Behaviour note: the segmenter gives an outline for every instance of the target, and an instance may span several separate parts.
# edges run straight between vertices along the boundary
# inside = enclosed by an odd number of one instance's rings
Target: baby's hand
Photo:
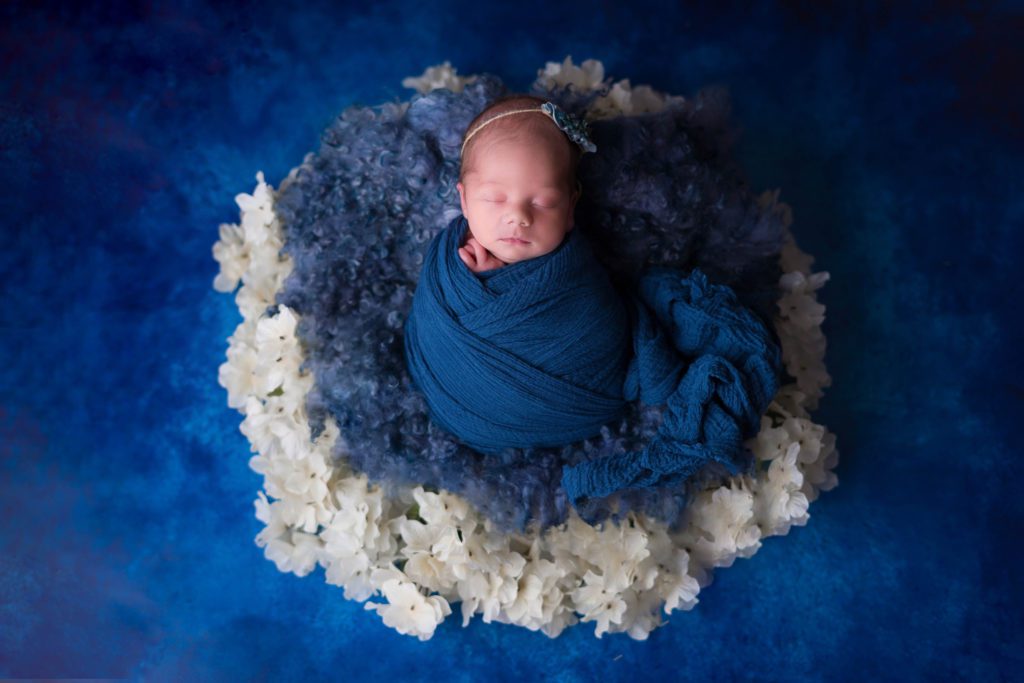
[[[459,255],[463,261],[472,272],[476,273],[501,267],[507,264],[496,257],[487,250],[474,238],[470,237],[467,241],[465,246],[460,247],[458,251]]]

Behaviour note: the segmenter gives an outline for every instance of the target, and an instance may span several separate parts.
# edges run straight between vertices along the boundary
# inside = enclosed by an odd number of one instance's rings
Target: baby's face
[[[573,225],[573,212],[578,195],[570,190],[570,157],[565,145],[531,137],[520,141],[500,141],[476,154],[473,168],[457,186],[461,197],[462,210],[468,222],[471,235],[497,258],[508,264],[541,256],[557,248]]]

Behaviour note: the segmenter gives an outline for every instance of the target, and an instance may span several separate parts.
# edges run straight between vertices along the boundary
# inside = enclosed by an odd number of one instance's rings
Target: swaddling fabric
[[[702,272],[655,267],[643,272],[635,291],[623,294],[615,288],[578,227],[571,230],[558,248],[542,256],[480,273],[472,273],[456,253],[469,224],[461,214],[430,241],[404,331],[405,359],[411,378],[423,394],[435,422],[473,448],[489,455],[504,449],[563,445],[598,434],[602,426],[619,418],[629,400],[666,406],[657,436],[641,451],[622,453],[563,467],[562,485],[572,504],[628,488],[662,486],[682,482],[711,459],[722,463],[735,474],[745,439],[758,429],[760,416],[778,389],[781,353],[758,318],[739,304],[729,287],[710,284]]]

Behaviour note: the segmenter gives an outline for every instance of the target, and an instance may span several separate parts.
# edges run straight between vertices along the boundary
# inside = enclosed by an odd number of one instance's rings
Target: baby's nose
[[[528,211],[516,208],[510,211],[506,218],[507,223],[512,224],[529,225],[531,219]]]

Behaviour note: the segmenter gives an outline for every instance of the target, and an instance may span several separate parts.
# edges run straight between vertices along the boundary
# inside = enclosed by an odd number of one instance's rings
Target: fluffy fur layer
[[[276,203],[294,268],[277,300],[302,314],[298,330],[316,384],[306,403],[315,437],[329,414],[337,421],[343,437],[336,455],[389,490],[393,484],[416,483],[461,494],[505,532],[565,522],[568,504],[559,485],[562,465],[640,448],[657,432],[663,406],[631,406],[622,422],[605,426],[600,436],[560,448],[509,449],[499,456],[482,456],[431,423],[424,399],[412,386],[404,364],[401,334],[427,244],[460,211],[456,183],[462,132],[472,118],[505,89],[498,78],[486,74],[457,92],[440,88],[402,103],[347,108],[323,134],[321,149],[303,164],[293,181],[283,186]],[[593,121],[590,128],[599,152],[583,156],[579,171],[585,191],[577,207],[577,229],[585,230],[614,279],[628,287],[645,266],[657,264],[689,269],[698,265],[712,281],[726,284],[774,330],[772,325],[783,233],[782,217],[771,207],[762,208],[746,187],[729,155],[728,101],[723,91],[712,90],[656,113]],[[591,502],[578,513],[590,524],[634,510],[676,526],[685,507],[687,489],[676,487],[625,492]],[[580,116],[598,93],[537,89],[533,92]],[[725,473],[710,466],[688,484],[697,487]]]

